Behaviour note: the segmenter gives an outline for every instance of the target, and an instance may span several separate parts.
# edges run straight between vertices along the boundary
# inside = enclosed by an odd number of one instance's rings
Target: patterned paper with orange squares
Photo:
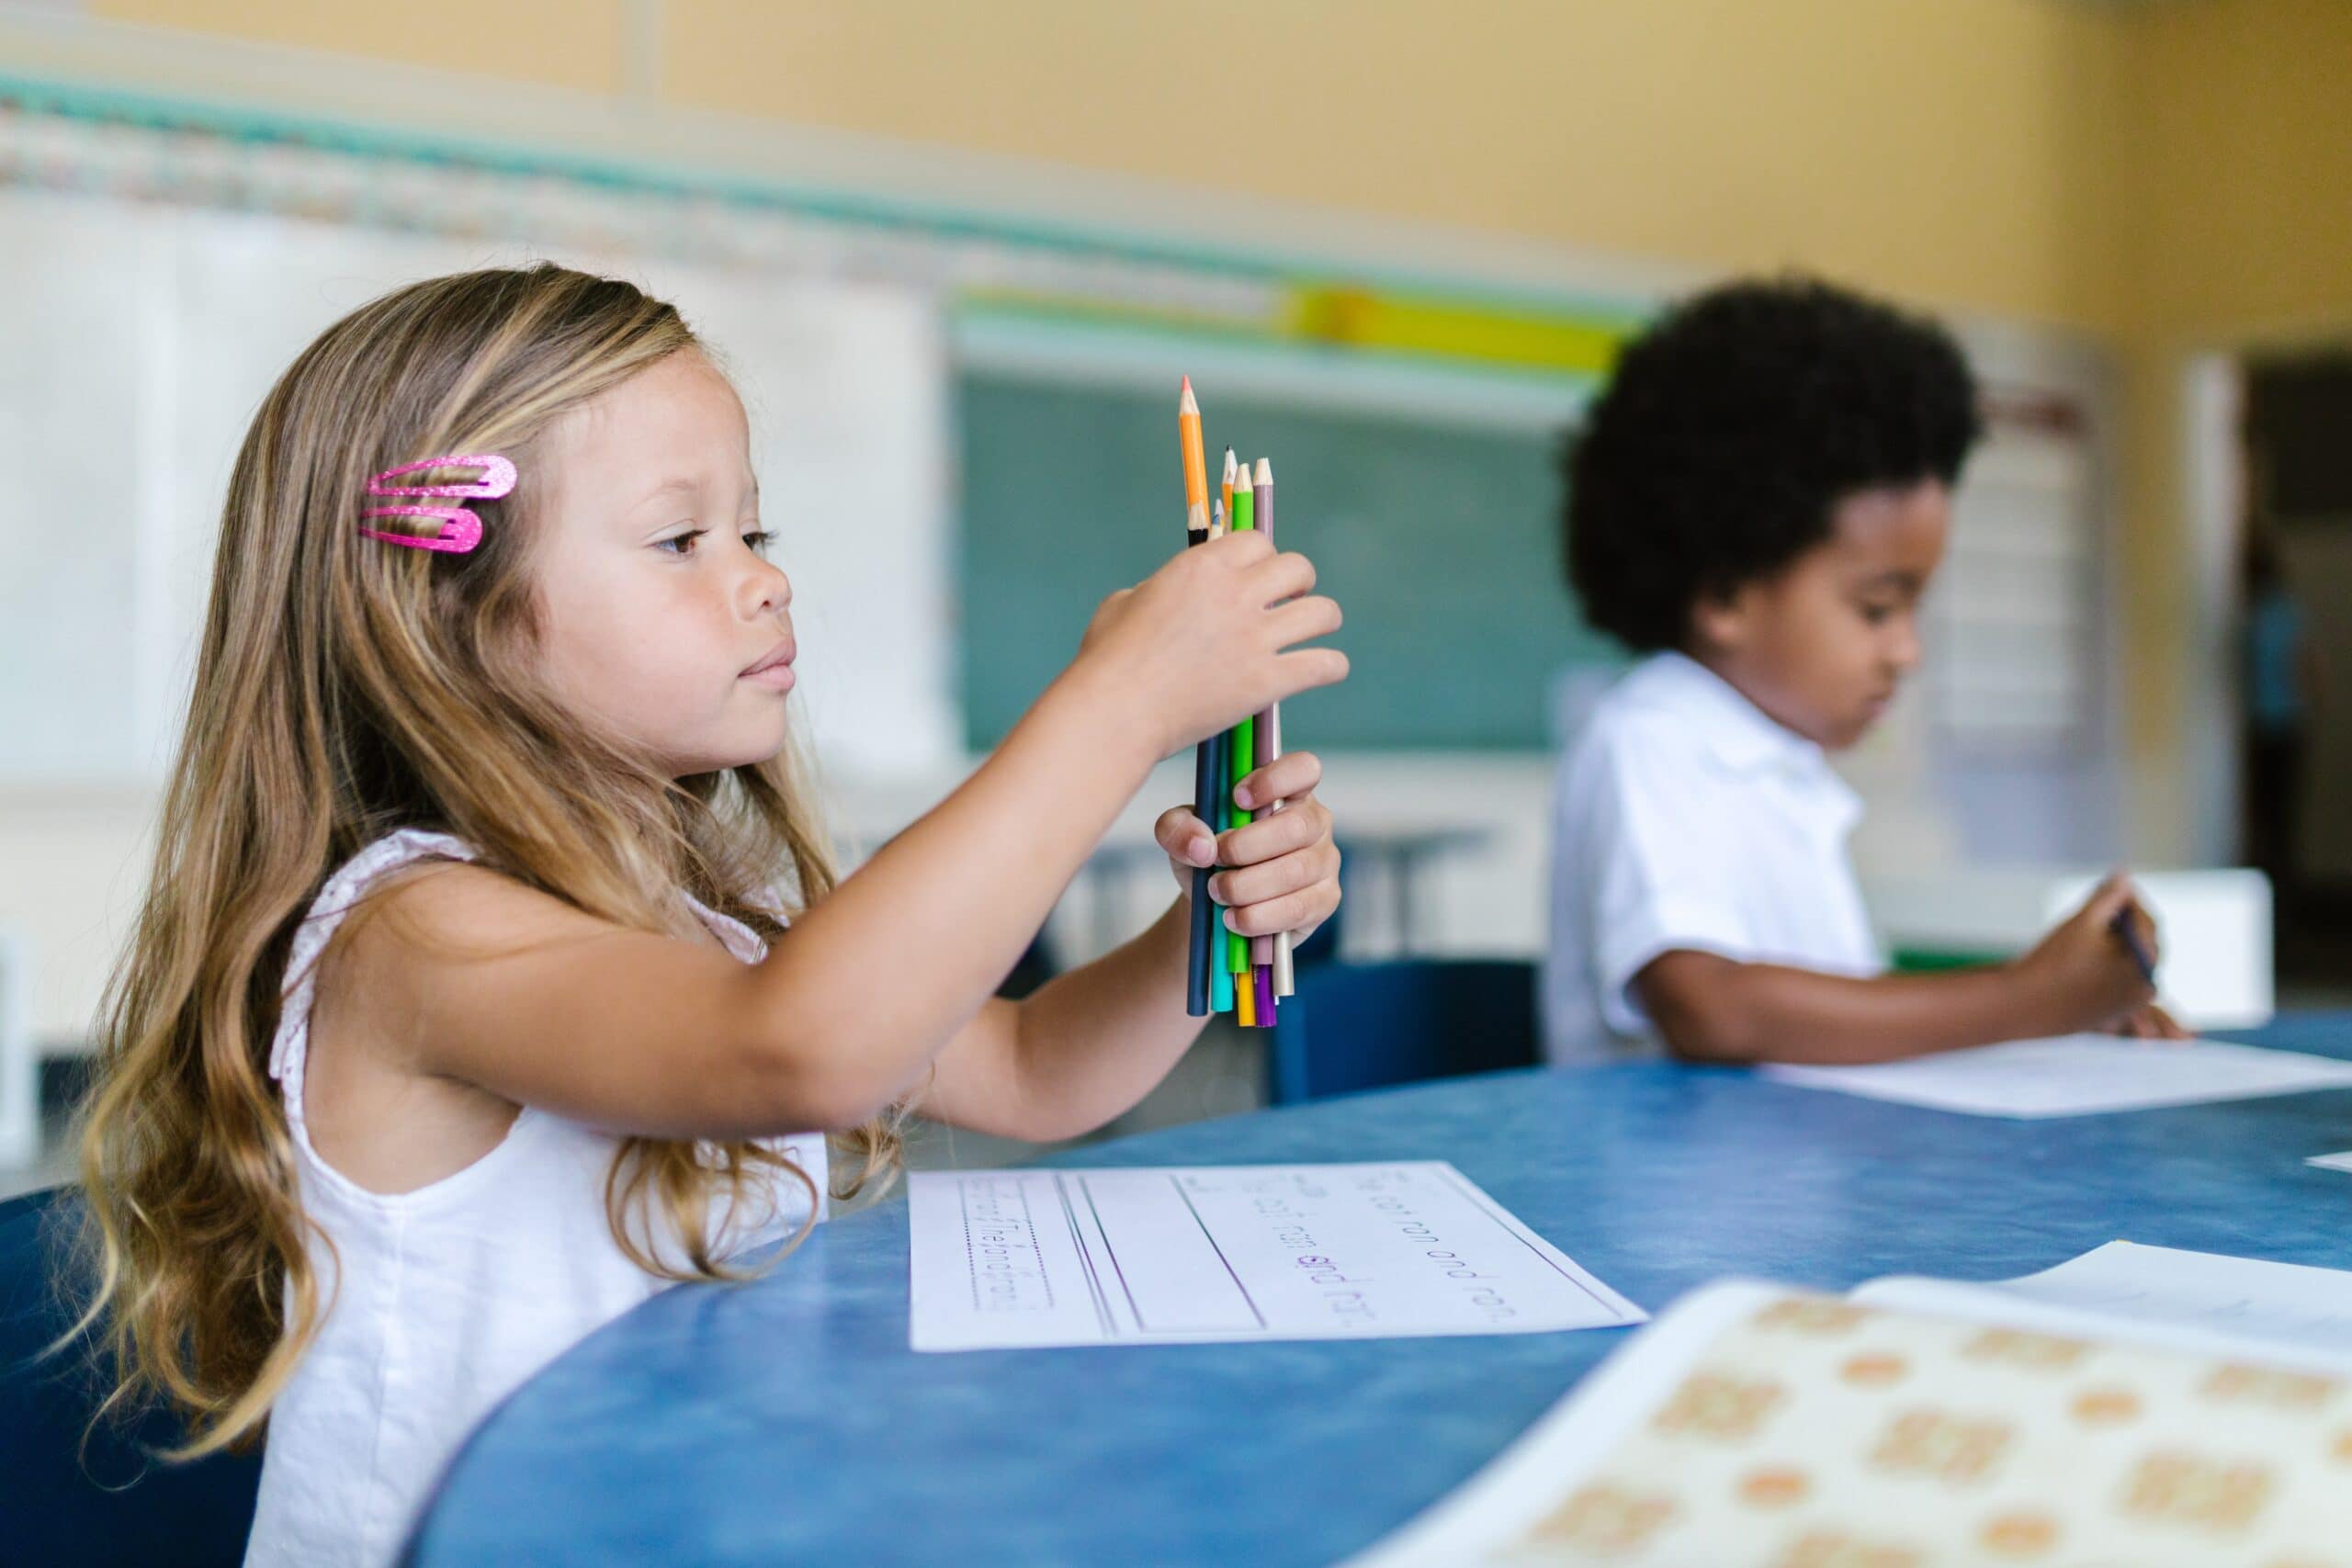
[[[2055,1568],[2352,1568],[2352,1389],[2331,1378],[1882,1310],[1792,1292],[1721,1333],[1679,1382],[1594,1471],[1495,1561],[1515,1568],[1591,1563],[1630,1568],[1954,1568],[1995,1563]]]

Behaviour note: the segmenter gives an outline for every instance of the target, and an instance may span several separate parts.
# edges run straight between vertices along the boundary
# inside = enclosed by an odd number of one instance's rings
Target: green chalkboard
[[[1306,409],[1214,396],[1205,423],[1213,494],[1225,446],[1274,463],[1279,541],[1315,558],[1322,588],[1341,602],[1348,624],[1335,640],[1351,657],[1351,681],[1286,706],[1286,739],[1316,750],[1544,750],[1548,687],[1562,665],[1615,660],[1613,647],[1587,626],[1568,596],[1558,563],[1558,433],[1480,428],[1363,412]],[[1182,482],[1172,396],[966,372],[956,382],[961,440],[960,631],[967,741],[977,750],[994,745],[1070,657],[1091,612],[1104,593],[1139,580],[1183,545]]]

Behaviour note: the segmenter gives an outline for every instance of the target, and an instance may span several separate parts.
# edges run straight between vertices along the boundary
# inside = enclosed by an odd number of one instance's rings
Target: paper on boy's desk
[[[913,1173],[910,1177],[910,1346],[920,1351],[1074,1346],[1521,1333],[1628,1325],[1646,1315],[1521,1224],[1448,1163],[1412,1163]]]
[[[1984,1285],[1900,1275],[1871,1281],[1850,1293],[1854,1302],[1987,1321],[2049,1332],[2097,1336],[2200,1354],[2242,1356],[2352,1375],[2352,1272],[2144,1245],[2119,1239],[2040,1273]]]
[[[1761,1071],[1776,1081],[1968,1114],[2034,1119],[2167,1107],[2352,1087],[2352,1061],[2223,1043],[2150,1043],[2101,1035],[2078,1035],[1941,1053],[1893,1063],[1860,1066],[1770,1066]]]

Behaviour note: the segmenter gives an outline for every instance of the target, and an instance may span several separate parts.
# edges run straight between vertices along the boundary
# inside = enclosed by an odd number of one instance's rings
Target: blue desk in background
[[[1622,1340],[1623,1330],[1501,1337],[918,1355],[908,1350],[904,1207],[896,1202],[827,1224],[775,1273],[745,1288],[684,1287],[657,1298],[574,1348],[491,1418],[459,1459],[413,1547],[416,1564],[566,1563],[1326,1563],[1367,1546],[1472,1474]],[[2352,1268],[2352,1177],[2302,1166],[2304,1156],[2352,1147],[2352,1090],[2040,1123],[1980,1120],[1784,1087],[1734,1071],[1639,1065],[1572,1072],[1519,1071],[1203,1122],[1085,1150],[1065,1163],[1101,1166],[1448,1158],[1538,1231],[1646,1309],[1728,1273],[1840,1290],[1889,1271],[1994,1280],[2044,1268],[2116,1237],[2314,1265]],[[2352,1057],[2352,1015],[2303,1015],[2240,1039]]]

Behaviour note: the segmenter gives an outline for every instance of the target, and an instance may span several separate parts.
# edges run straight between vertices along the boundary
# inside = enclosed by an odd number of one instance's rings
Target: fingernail
[[[1223,877],[1211,877],[1206,885],[1208,893],[1213,902],[1223,905],[1226,901]]]
[[[1252,793],[1245,786],[1238,786],[1233,793],[1236,804],[1245,809],[1253,808],[1255,804]]]
[[[1193,864],[1203,867],[1213,865],[1216,860],[1216,844],[1214,839],[1202,837],[1193,839],[1187,847],[1187,853]]]
[[[1238,912],[1229,908],[1225,911],[1222,921],[1227,930],[1238,935]]]

